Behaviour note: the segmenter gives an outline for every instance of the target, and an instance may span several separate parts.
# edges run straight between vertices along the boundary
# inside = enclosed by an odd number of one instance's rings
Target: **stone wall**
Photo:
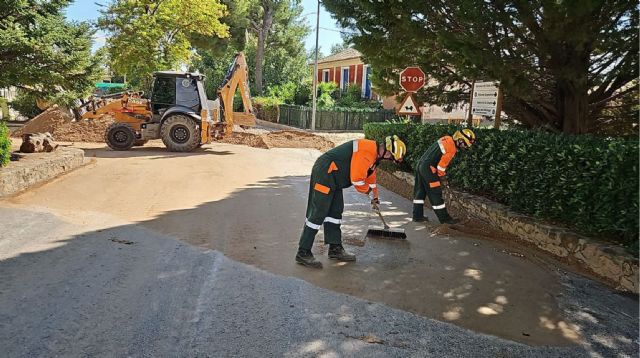
[[[629,292],[638,293],[638,283],[639,279],[638,260],[626,252],[623,248],[579,235],[565,228],[554,226],[512,211],[506,206],[478,196],[453,190],[447,197],[447,205],[454,211],[463,211],[468,215],[482,220],[491,226],[516,237],[564,261],[577,266],[599,277],[616,289]],[[406,198],[412,199],[414,179],[412,174],[397,171],[392,173],[379,170],[378,179],[380,184]]]
[[[84,151],[73,148],[60,147],[56,150],[48,153],[20,154],[21,160],[10,162],[8,166],[0,168],[0,197],[12,195],[20,192],[34,185],[45,182],[61,174],[76,168],[84,164]]]

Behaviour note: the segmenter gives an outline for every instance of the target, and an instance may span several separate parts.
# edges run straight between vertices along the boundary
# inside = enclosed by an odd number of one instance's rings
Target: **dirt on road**
[[[250,147],[216,143],[193,153],[171,153],[159,148],[146,147],[124,152],[116,152],[100,148],[86,150],[87,156],[97,158],[95,164],[67,175],[62,179],[10,200],[21,207],[45,207],[68,220],[83,225],[104,225],[103,217],[112,217],[171,236],[202,248],[218,250],[231,258],[279,275],[297,277],[320,287],[373,301],[482,332],[534,345],[571,345],[575,340],[574,328],[562,317],[554,294],[562,289],[554,273],[535,262],[503,252],[500,243],[470,239],[463,233],[432,234],[432,227],[407,222],[412,203],[383,189],[381,193],[386,218],[392,227],[405,227],[408,237],[406,241],[367,240],[362,244],[367,228],[380,226],[379,219],[370,212],[366,198],[352,190],[345,190],[345,211],[342,229],[345,245],[358,255],[358,262],[350,264],[327,261],[321,233],[317,238],[313,251],[325,265],[324,270],[310,270],[295,264],[294,257],[304,220],[308,189],[308,174],[319,153],[315,150],[277,148],[267,151]],[[540,326],[540,317],[551,323],[546,327]]]
[[[324,137],[309,133],[300,131],[277,131],[262,133],[236,131],[224,138],[221,142],[232,144],[236,144],[247,145],[252,147],[265,149],[278,148],[312,148],[324,152],[334,147],[334,143]]]
[[[100,118],[87,120],[74,121],[71,115],[58,107],[54,106],[46,110],[42,113],[29,121],[21,128],[11,134],[15,137],[20,137],[25,133],[43,133],[48,132],[53,136],[56,141],[71,142],[104,142],[104,135],[108,126],[114,121],[110,116],[104,116]]]

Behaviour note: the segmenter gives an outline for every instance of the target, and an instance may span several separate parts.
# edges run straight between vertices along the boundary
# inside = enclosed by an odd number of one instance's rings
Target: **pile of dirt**
[[[248,132],[241,132],[237,131],[225,137],[222,141],[226,143],[247,145],[253,147],[268,149],[273,148],[313,148],[324,152],[334,147],[334,143],[320,136],[305,132],[299,131],[278,131],[274,132],[257,134]]]
[[[269,146],[266,144],[262,135],[245,132],[234,132],[230,135],[226,135],[222,140],[222,142],[232,144],[236,144],[245,145],[258,148],[269,149]]]
[[[46,110],[26,123],[22,128],[12,133],[13,137],[20,137],[25,133],[42,133],[49,132],[56,141],[83,142],[104,142],[104,135],[107,128],[114,120],[110,117],[106,116],[96,119],[74,121],[71,115],[58,107],[54,106]]]

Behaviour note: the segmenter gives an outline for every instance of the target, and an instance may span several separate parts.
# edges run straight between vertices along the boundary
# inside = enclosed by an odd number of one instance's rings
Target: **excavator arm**
[[[249,126],[256,126],[256,119],[251,102],[248,77],[248,69],[245,57],[243,53],[238,53],[235,57],[223,81],[218,90],[218,95],[220,102],[221,117],[223,118],[226,125],[225,133],[232,133],[234,125]],[[243,112],[233,112],[233,101],[235,93],[239,89],[243,105]]]

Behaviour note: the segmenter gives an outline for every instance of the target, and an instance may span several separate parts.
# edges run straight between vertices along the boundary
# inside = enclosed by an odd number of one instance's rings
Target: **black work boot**
[[[461,220],[453,218],[449,216],[449,217],[442,221],[442,224],[446,224],[451,225],[459,224]]]
[[[305,249],[300,248],[297,253],[296,258],[295,257],[296,262],[304,266],[315,268],[322,268],[322,263],[314,258],[313,254],[312,254],[311,250]]]
[[[344,249],[342,245],[330,244],[328,255],[329,259],[332,259],[340,261],[356,261],[356,256],[353,254],[349,253]]]
[[[414,222],[427,222],[429,221],[428,218],[423,216],[424,217],[415,217],[411,220]]]

